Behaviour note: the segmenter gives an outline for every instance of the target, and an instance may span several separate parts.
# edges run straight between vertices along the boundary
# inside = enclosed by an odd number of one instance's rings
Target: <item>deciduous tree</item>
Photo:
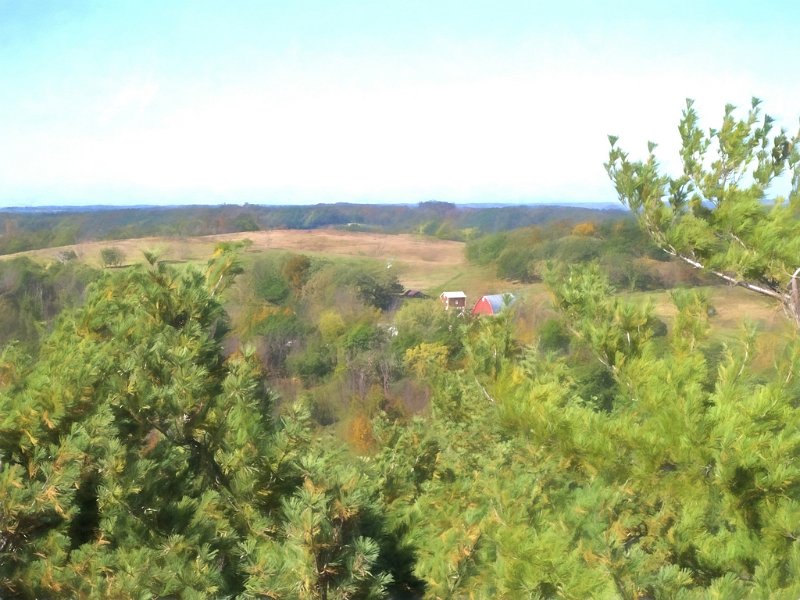
[[[123,251],[117,247],[108,247],[101,249],[100,253],[103,266],[107,267],[120,266],[125,257]]]

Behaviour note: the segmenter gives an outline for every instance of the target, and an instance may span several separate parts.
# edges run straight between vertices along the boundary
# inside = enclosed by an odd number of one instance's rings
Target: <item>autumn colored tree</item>
[[[575,225],[572,230],[572,235],[581,236],[593,236],[597,234],[597,227],[595,223],[591,222],[582,222]]]
[[[307,279],[312,264],[310,258],[304,255],[298,254],[294,254],[287,258],[282,268],[282,272],[284,276],[288,281],[294,292],[298,294]]]

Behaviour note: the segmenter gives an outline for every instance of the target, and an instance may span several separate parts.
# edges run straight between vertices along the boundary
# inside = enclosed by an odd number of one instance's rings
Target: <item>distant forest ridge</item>
[[[508,208],[521,207],[535,208],[540,207],[581,208],[596,210],[627,211],[625,207],[616,202],[575,201],[514,203],[510,202],[478,202],[454,203],[431,200],[420,202],[368,203],[344,202],[297,204],[222,203],[214,204],[120,204],[52,205],[0,206],[0,213],[32,213],[36,214],[110,211],[136,209],[141,210],[159,210],[232,207],[252,207],[268,209],[301,208],[310,208],[318,206],[342,206],[401,207],[417,208],[426,204],[443,204],[464,209]]]
[[[448,202],[428,201],[412,205],[349,204],[345,203],[330,204],[279,206],[250,205],[113,207],[109,206],[17,208],[0,210],[0,254],[73,244],[93,240],[110,240],[154,236],[195,236],[272,229],[313,229],[333,227],[356,231],[391,233],[413,232],[453,240],[466,240],[477,235],[560,221],[565,222],[602,221],[621,217],[622,208],[587,208],[583,206],[529,205],[458,205]]]

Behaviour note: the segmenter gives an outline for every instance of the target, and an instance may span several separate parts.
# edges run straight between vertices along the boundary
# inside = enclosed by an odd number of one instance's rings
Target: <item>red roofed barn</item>
[[[502,311],[505,307],[509,306],[515,301],[515,297],[511,294],[501,294],[485,295],[478,300],[472,310],[472,315],[495,315]]]

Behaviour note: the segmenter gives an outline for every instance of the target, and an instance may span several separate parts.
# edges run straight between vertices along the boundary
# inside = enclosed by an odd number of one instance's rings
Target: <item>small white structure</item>
[[[444,292],[439,296],[446,310],[450,310],[451,308],[459,310],[463,312],[466,306],[466,294],[462,291],[454,291],[450,292]]]

